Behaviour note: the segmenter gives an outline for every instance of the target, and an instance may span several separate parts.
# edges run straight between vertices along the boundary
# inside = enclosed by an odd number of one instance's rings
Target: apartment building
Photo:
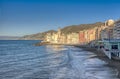
[[[113,35],[114,39],[120,39],[120,20],[119,20],[115,22],[115,25],[113,31]]]

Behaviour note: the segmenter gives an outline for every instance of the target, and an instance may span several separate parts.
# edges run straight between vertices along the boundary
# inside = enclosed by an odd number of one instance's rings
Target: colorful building
[[[120,39],[120,20],[115,22],[115,28],[114,26],[114,22],[113,20],[110,20],[106,21],[104,25],[88,29],[80,31],[79,33],[72,33],[66,34],[62,33],[61,28],[60,30],[59,28],[57,33],[48,33],[46,36],[46,41],[53,43],[68,44],[80,44],[82,45],[90,43],[97,41],[101,40],[100,39],[104,40],[102,39],[111,39],[115,38],[116,39]]]
[[[80,31],[79,34],[79,42],[81,45],[86,44],[87,40],[86,42],[86,38],[88,38],[87,34],[87,30],[82,30],[84,31]]]

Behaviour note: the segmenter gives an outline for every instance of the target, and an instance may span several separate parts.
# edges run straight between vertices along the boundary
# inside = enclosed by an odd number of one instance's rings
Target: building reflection
[[[65,46],[63,45],[47,45],[46,48],[46,50],[51,51],[49,50],[54,51],[61,51],[66,50]]]

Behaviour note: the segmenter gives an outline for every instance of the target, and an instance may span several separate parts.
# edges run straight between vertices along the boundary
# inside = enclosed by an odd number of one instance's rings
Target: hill
[[[78,32],[82,30],[87,29],[88,29],[96,27],[99,27],[105,23],[99,22],[97,22],[92,24],[88,24],[74,25],[65,27],[61,29],[62,33],[69,34],[67,33]],[[19,39],[26,40],[43,40],[46,34],[49,33],[54,33],[58,32],[54,30],[50,30],[45,32],[35,34],[23,36],[22,38]]]
[[[96,27],[99,27],[105,23],[99,22],[95,22],[97,23],[90,24],[86,24],[76,25],[68,26],[62,29],[61,29],[63,33],[67,33],[66,34],[74,32],[78,32],[82,30],[88,29]]]
[[[20,40],[43,40],[46,34],[49,33],[55,33],[57,31],[53,30],[50,30],[45,32],[34,34],[30,35],[26,35],[20,38]]]

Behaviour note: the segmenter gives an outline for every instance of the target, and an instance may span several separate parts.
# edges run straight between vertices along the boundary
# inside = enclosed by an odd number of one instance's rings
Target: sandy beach
[[[74,46],[77,47],[82,48],[84,50],[92,52],[96,54],[98,58],[108,63],[108,66],[115,68],[118,70],[118,76],[120,79],[120,61],[114,60],[109,59],[103,52],[94,48],[83,46]]]

